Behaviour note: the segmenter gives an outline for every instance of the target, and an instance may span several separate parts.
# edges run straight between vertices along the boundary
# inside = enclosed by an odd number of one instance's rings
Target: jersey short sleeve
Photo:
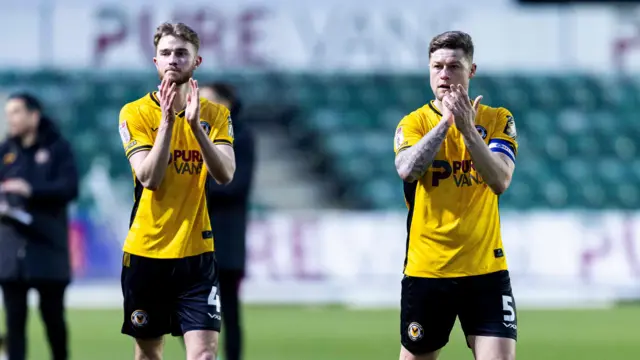
[[[119,119],[119,132],[125,151],[127,158],[129,158],[134,154],[141,151],[147,151],[151,149],[153,145],[153,141],[149,134],[149,129],[148,129],[139,113],[138,109],[134,105],[128,104],[121,109]]]
[[[225,107],[223,110],[218,112],[217,117],[215,124],[215,131],[211,131],[210,137],[214,144],[224,144],[233,145],[234,139],[233,125],[230,113]]]
[[[506,154],[514,163],[516,158],[518,149],[516,125],[513,117],[509,110],[500,107],[497,112],[496,124],[493,132],[490,137],[489,144],[490,151]]]
[[[417,112],[413,112],[403,118],[398,125],[395,132],[394,143],[394,150],[396,154],[414,145],[427,133],[421,124],[420,117]]]

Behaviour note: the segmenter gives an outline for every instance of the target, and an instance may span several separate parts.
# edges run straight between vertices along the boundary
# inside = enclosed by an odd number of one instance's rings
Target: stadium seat
[[[339,112],[329,108],[319,108],[308,116],[304,116],[302,120],[308,123],[307,125],[311,131],[319,131],[325,133],[332,133],[341,129],[348,129],[349,124],[345,124]]]
[[[611,208],[632,209],[640,206],[640,191],[635,184],[640,183],[640,150],[636,139],[640,138],[640,122],[636,119],[640,108],[640,80],[636,78],[601,77],[589,75],[564,75],[507,74],[497,76],[479,75],[472,82],[470,96],[484,95],[483,104],[508,108],[514,115],[518,129],[519,148],[516,170],[511,187],[500,199],[501,208]],[[368,208],[397,209],[404,207],[401,183],[394,169],[393,137],[395,129],[401,118],[433,98],[427,74],[406,75],[259,73],[238,73],[233,74],[202,74],[202,81],[225,80],[234,83],[242,93],[246,103],[295,106],[301,115],[288,125],[291,132],[313,138],[314,150],[322,154],[338,176],[327,178],[349,189],[343,196],[351,202]],[[106,155],[110,163],[110,171],[113,178],[129,177],[130,173],[115,126],[121,106],[154,89],[158,81],[147,74],[101,74],[41,71],[37,72],[0,72],[0,85],[3,91],[32,90],[40,96],[78,153],[78,163],[81,173],[89,169],[93,158]],[[83,197],[80,202],[91,201]]]
[[[405,206],[405,204],[403,196],[402,183],[399,178],[396,182],[385,181],[382,179],[374,179],[371,181],[366,182],[362,188],[363,195],[371,206],[375,208],[386,207],[396,208],[400,206]]]

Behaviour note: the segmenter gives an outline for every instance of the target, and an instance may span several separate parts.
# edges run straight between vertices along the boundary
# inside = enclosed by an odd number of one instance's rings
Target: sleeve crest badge
[[[129,143],[131,139],[130,133],[128,129],[126,121],[124,121],[120,123],[119,127],[119,131],[122,142],[125,144]]]
[[[506,135],[515,140],[517,137],[517,132],[515,122],[513,116],[507,116],[507,119],[505,127],[503,131],[505,135]]]
[[[232,139],[236,138],[234,136],[234,131],[233,127],[232,120],[231,116],[229,114],[227,121],[228,119],[228,134]]]
[[[395,143],[396,149],[398,149],[403,145],[404,141],[404,136],[402,128],[402,126],[401,126],[396,130],[395,139]]]

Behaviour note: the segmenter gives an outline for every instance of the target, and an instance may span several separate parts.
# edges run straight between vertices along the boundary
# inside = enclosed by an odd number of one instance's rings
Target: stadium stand
[[[478,76],[472,83],[472,95],[483,94],[486,105],[507,107],[514,115],[518,128],[520,147],[518,165],[512,187],[501,198],[501,206],[521,209],[540,208],[632,209],[640,206],[640,195],[634,186],[640,179],[640,164],[634,139],[640,137],[640,123],[634,120],[640,105],[640,84],[632,78],[616,79],[587,76],[506,76]],[[425,75],[294,75],[259,73],[238,75],[225,75],[224,79],[237,85],[254,114],[269,113],[269,119],[261,119],[270,125],[278,125],[287,132],[293,146],[302,151],[309,167],[323,184],[329,184],[340,206],[357,209],[396,209],[404,207],[401,183],[394,170],[392,144],[394,129],[401,117],[432,97]],[[96,155],[107,155],[110,176],[128,181],[131,176],[117,136],[105,136],[111,133],[120,108],[125,103],[135,99],[156,86],[154,74],[95,74],[42,71],[33,73],[13,72],[0,73],[1,91],[34,90],[46,99],[49,109],[60,122],[79,154],[80,170],[86,173]],[[89,196],[80,201],[91,201]]]

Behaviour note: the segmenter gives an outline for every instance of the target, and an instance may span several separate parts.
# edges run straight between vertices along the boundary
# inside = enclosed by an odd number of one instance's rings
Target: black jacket
[[[2,195],[14,204],[18,203],[34,218],[29,227],[0,216],[0,281],[71,281],[68,241],[68,225],[67,212],[68,204],[78,196],[78,175],[72,151],[68,142],[63,139],[55,125],[46,118],[41,118],[36,144],[28,148],[24,148],[18,139],[10,138],[0,145],[0,182],[13,178],[22,178],[32,186],[32,196],[27,199],[11,194]]]
[[[207,191],[207,201],[214,237],[214,245],[219,268],[223,270],[244,270],[246,255],[246,232],[250,193],[254,172],[255,150],[254,137],[250,129],[242,124],[234,123],[234,149],[236,161],[236,170],[232,182],[227,185],[220,185],[211,179]]]

